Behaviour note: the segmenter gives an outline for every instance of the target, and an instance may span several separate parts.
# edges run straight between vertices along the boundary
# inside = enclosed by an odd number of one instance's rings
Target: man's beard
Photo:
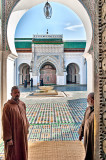
[[[16,101],[20,100],[19,99],[19,96],[18,96],[13,99]]]

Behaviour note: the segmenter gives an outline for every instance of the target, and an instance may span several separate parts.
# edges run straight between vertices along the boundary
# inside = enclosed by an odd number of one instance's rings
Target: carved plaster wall
[[[103,1],[99,1],[99,7],[98,5],[99,9],[99,87],[100,103],[100,123],[99,127],[100,131],[100,158],[102,159],[106,159],[106,0],[101,0]]]
[[[31,63],[33,73],[31,73],[35,76],[38,76],[39,75],[41,66],[46,63],[49,62],[53,64],[54,64],[54,65],[56,69],[56,73],[58,76],[62,76],[64,75],[63,70],[64,72],[64,48],[63,44],[56,45],[52,44],[54,45],[50,44],[52,45],[48,44],[50,45],[46,44],[48,45],[43,44],[41,45],[42,44],[38,45],[40,44],[36,44],[32,46],[32,65]]]

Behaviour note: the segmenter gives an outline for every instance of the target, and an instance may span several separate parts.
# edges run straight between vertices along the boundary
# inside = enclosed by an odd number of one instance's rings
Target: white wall
[[[25,14],[26,10],[19,10],[21,11],[12,12],[9,19],[7,29],[7,37],[9,46],[12,54],[17,55],[16,48],[15,50],[14,40],[16,28],[19,21],[24,14]]]
[[[11,94],[11,88],[15,85],[14,82],[14,62],[15,60],[9,57],[8,56],[7,63],[7,100],[11,98],[10,92]]]
[[[79,67],[80,80],[80,84],[86,84],[86,65],[84,65],[84,61],[85,62],[83,55],[82,57],[83,53],[79,52],[80,53],[76,52],[71,53],[73,52],[67,52],[69,53],[65,52],[64,55],[65,61],[64,59],[66,69],[68,65],[68,64],[73,63],[77,64]]]
[[[16,61],[17,65],[16,69],[17,77],[17,85],[19,85],[19,66],[24,63],[28,64],[30,66],[31,61],[32,57],[32,53],[18,53],[18,57]]]
[[[64,79],[65,81],[64,76],[56,76],[57,78],[57,85],[64,85],[65,84]]]
[[[86,59],[87,61],[87,89],[88,95],[90,92],[94,92],[94,67],[93,58],[91,54],[87,53],[83,55]]]

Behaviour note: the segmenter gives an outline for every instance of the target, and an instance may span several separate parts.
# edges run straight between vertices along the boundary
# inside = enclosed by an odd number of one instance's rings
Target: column
[[[17,56],[10,54],[9,54],[7,58],[7,67],[6,65],[7,69],[7,100],[11,98],[11,93],[10,95],[11,91],[11,89],[15,84],[16,86],[16,81],[15,83],[16,79],[17,78],[13,78],[16,77],[15,66],[15,60],[17,57]]]
[[[93,92],[94,92],[94,64],[92,55],[88,53],[85,53],[83,56],[86,58],[87,62],[87,91],[88,93]]]
[[[0,51],[0,139],[2,135],[2,112],[4,103],[7,101],[7,57],[9,53],[5,51]]]

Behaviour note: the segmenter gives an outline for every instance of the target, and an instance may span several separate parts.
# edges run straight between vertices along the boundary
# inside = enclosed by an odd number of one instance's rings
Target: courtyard
[[[87,106],[87,95],[86,86],[78,85],[72,84],[74,85],[60,86],[55,86],[54,89],[58,90],[59,94],[55,96],[35,96],[33,97],[28,95],[39,88],[33,87],[32,89],[29,85],[27,88],[22,87],[24,86],[19,87],[21,91],[21,94],[20,99],[26,103],[26,111],[28,120],[30,124],[28,139],[29,143],[33,143],[37,145],[38,142],[53,141],[59,141],[57,142],[63,141],[68,143],[70,141],[74,141],[78,143],[78,131],[80,126],[83,119],[84,113]],[[0,140],[0,159],[3,159],[4,155],[4,147],[3,142],[4,141]]]

